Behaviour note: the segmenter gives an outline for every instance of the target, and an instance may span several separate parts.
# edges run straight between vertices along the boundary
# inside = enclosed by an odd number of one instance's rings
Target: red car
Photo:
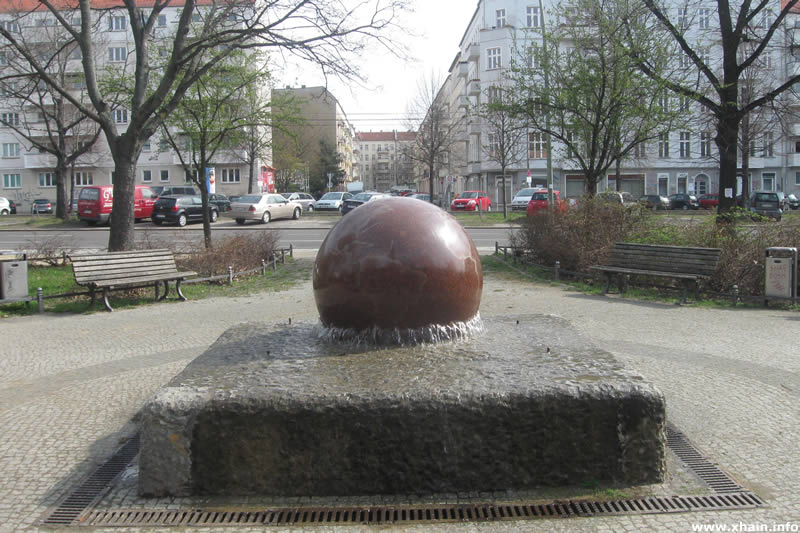
[[[548,189],[537,189],[533,194],[527,206],[527,216],[531,216],[536,214],[540,211],[547,210],[548,204]],[[559,191],[555,190],[553,192],[555,210],[562,211],[567,209],[567,203],[561,199]]]
[[[453,200],[450,207],[452,211],[474,211],[478,209],[485,211],[491,211],[491,200],[485,192],[481,191],[465,191]]]
[[[717,194],[706,194],[700,196],[699,200],[699,204],[701,208],[709,209],[716,208],[719,202]]]

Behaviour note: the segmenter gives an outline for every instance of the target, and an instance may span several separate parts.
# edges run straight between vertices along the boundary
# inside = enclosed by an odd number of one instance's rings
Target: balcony
[[[468,127],[468,134],[478,134],[482,133],[482,126],[481,122],[477,119],[474,119],[469,122]]]
[[[54,168],[56,163],[55,157],[50,154],[42,154],[37,153],[33,154],[24,154],[24,165],[26,169],[47,168]]]
[[[468,75],[470,70],[468,62],[459,62],[457,68],[457,76],[461,78],[466,78]]]
[[[473,79],[468,81],[467,90],[468,95],[473,96],[478,96],[481,91],[481,86],[480,79]]]
[[[789,154],[787,164],[791,167],[800,167],[800,153],[791,153],[793,154]]]
[[[470,102],[469,97],[465,96],[462,95],[457,98],[457,107],[460,109],[469,109],[470,107]]]
[[[480,45],[477,43],[472,43],[467,47],[466,54],[468,61],[477,61],[480,57]]]

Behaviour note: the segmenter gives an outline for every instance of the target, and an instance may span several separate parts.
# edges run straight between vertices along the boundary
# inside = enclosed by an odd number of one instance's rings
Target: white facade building
[[[455,170],[441,169],[439,178],[441,183],[445,175],[455,191],[479,189],[488,192],[495,206],[499,208],[502,196],[499,166],[487,158],[483,147],[489,140],[486,125],[472,112],[485,96],[487,90],[504,79],[517,46],[526,40],[536,39],[536,30],[543,24],[564,23],[564,14],[557,11],[560,2],[546,0],[480,0],[460,43],[458,52],[439,94],[440,100],[449,103],[451,114],[463,116],[462,138],[465,156]],[[697,117],[696,126],[685,126],[641,147],[639,157],[622,164],[620,189],[636,195],[686,193],[702,194],[719,192],[719,177],[717,149],[714,143],[715,125],[701,119],[699,104],[692,102],[690,112]],[[766,190],[800,194],[800,124],[795,124],[789,132],[782,132],[777,126],[758,132],[751,144],[752,153],[749,160],[750,190]],[[543,135],[529,130],[527,146],[519,147],[523,156],[506,174],[506,197],[508,204],[516,192],[530,183],[534,186],[547,186],[547,155]],[[774,88],[800,70],[800,49],[788,45],[794,41],[795,19],[800,19],[800,13],[787,18],[786,31],[777,33],[770,48],[763,57],[766,64],[763,76]],[[691,5],[685,13],[690,42],[708,42],[708,46],[699,48],[712,65],[719,62],[721,52],[715,44],[719,38],[714,2],[707,6],[700,2]],[[560,148],[554,145],[553,154],[554,187],[567,197],[577,197],[583,195],[583,176],[574,164],[559,158]],[[599,185],[599,191],[616,186],[613,167]],[[783,98],[800,105],[793,93],[787,93]],[[781,8],[776,0],[774,13]],[[439,190],[446,194],[446,184]]]
[[[37,198],[56,199],[56,186],[53,175],[55,157],[39,150],[12,128],[8,124],[22,125],[28,131],[45,137],[45,122],[40,111],[13,97],[14,82],[6,77],[13,74],[15,54],[0,36],[0,79],[5,78],[0,84],[0,109],[4,122],[0,126],[0,195],[15,201],[20,212],[29,212],[32,201]],[[99,9],[122,5],[120,1],[106,0],[93,3],[96,33],[93,37],[99,70],[106,68],[115,71],[130,67],[135,47],[126,9]],[[52,34],[60,28],[53,15],[36,0],[21,0],[0,3],[0,25],[24,38],[35,51],[40,46],[43,52],[54,46]],[[189,183],[178,156],[157,132],[144,146],[137,165],[135,183],[152,186],[184,185]],[[75,199],[82,186],[113,184],[114,166],[105,137],[101,134],[88,152],[77,160],[70,172],[73,177]],[[244,194],[248,189],[249,168],[241,155],[228,151],[217,155],[212,165],[215,169],[217,194]],[[157,51],[158,36],[169,46],[172,36],[170,29],[176,27],[183,4],[181,0],[171,3],[159,18],[154,32]],[[68,82],[78,95],[84,88],[80,52],[76,51],[63,66]],[[95,125],[88,123],[67,139],[68,143],[88,142]],[[129,110],[119,106],[113,113],[120,131],[124,131],[130,115]],[[64,12],[77,25],[80,19],[79,10]],[[209,1],[200,0],[198,10]],[[263,160],[256,168],[271,164]],[[153,3],[142,2],[143,8]]]

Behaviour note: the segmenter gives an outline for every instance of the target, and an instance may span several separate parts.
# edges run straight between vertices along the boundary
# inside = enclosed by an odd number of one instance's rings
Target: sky
[[[418,36],[400,33],[393,37],[408,48],[411,60],[405,63],[387,51],[376,48],[367,52],[359,63],[362,74],[369,79],[363,86],[334,79],[328,79],[328,89],[337,99],[357,131],[402,131],[407,129],[408,103],[419,94],[419,84],[423,75],[430,78],[432,74],[443,80],[450,65],[458,52],[459,43],[478,4],[478,0],[411,0],[414,12],[403,15],[403,25]],[[318,73],[318,69],[304,68],[279,81],[278,86],[319,86],[325,84],[325,78]]]

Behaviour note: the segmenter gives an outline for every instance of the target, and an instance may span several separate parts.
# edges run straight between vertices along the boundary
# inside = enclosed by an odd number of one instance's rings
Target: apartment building
[[[26,135],[45,143],[50,142],[55,115],[53,93],[40,83],[41,95],[37,101],[30,93],[21,98],[21,82],[12,77],[26,65],[0,36],[0,177],[0,195],[15,200],[21,212],[29,211],[33,200],[39,198],[56,199],[56,185],[54,175],[55,157],[38,148]],[[11,33],[18,34],[42,60],[61,61],[51,54],[60,46],[67,46],[66,33],[54,16],[36,0],[16,0],[12,2],[0,2],[0,24]],[[93,38],[100,74],[105,70],[120,72],[130,67],[135,45],[126,11],[121,0],[105,0],[93,3]],[[137,164],[135,183],[154,186],[185,185],[188,178],[180,159],[165,137],[158,133],[145,143]],[[96,139],[87,153],[79,158],[69,170],[72,183],[71,191],[76,199],[82,186],[114,184],[114,166],[105,137],[101,134]],[[248,167],[241,152],[226,151],[217,153],[212,164],[216,177],[216,192],[224,194],[242,194],[248,190]],[[77,98],[86,100],[80,49],[75,49],[56,67]],[[155,50],[161,40],[165,46],[169,45],[183,6],[183,0],[172,1],[159,18],[154,32]],[[85,120],[80,126],[70,129],[64,141],[67,146],[91,142],[97,126]],[[130,111],[121,106],[114,110],[114,118],[121,133],[127,127]],[[80,24],[80,11],[65,8],[60,13],[75,26]],[[65,116],[75,117],[76,110],[65,103]],[[198,0],[198,9],[211,4],[210,0]],[[175,135],[182,144],[186,141],[178,130]],[[142,7],[152,6],[152,1],[141,0]],[[269,164],[269,160],[258,162],[256,169]]]
[[[415,132],[399,132],[395,130],[390,132],[357,132],[356,137],[356,142],[359,148],[359,159],[358,164],[360,175],[366,189],[384,192],[397,185],[410,185],[415,184],[414,164],[408,154],[413,147],[416,136]]]
[[[444,102],[454,118],[462,121],[461,138],[464,153],[460,160],[441,165],[433,189],[447,195],[447,186],[456,191],[480,189],[489,193],[495,206],[499,205],[502,196],[499,166],[487,157],[484,148],[491,139],[487,124],[474,114],[474,108],[484,101],[489,88],[502,82],[521,43],[542,41],[537,31],[545,24],[567,24],[570,19],[558,10],[563,3],[552,0],[480,0],[459,44],[458,52],[438,95],[438,101]],[[636,195],[686,193],[700,194],[717,192],[719,187],[718,153],[714,141],[714,126],[702,115],[700,106],[694,102],[691,111],[697,119],[688,121],[681,128],[665,132],[657,139],[637,147],[635,155],[622,163],[620,189]],[[800,124],[793,124],[788,132],[776,126],[758,132],[749,143],[749,190],[768,190],[800,194]],[[548,181],[546,139],[538,131],[527,131],[519,151],[521,156],[506,172],[506,197],[508,203],[517,191],[528,186],[546,186]],[[772,86],[778,86],[790,76],[800,72],[800,45],[791,45],[800,42],[800,13],[789,17],[784,31],[778,34],[763,57],[764,69],[761,74]],[[720,61],[715,5],[697,2],[684,5],[682,13],[689,42],[700,43],[700,51],[711,64]],[[554,187],[567,197],[578,197],[584,194],[584,177],[576,165],[563,157],[563,147],[554,144],[552,158]],[[618,188],[613,168],[601,181],[599,191]],[[783,99],[788,107],[800,108],[800,97],[788,92]],[[418,186],[428,191],[429,183],[423,178]],[[775,12],[780,8],[776,1]]]
[[[314,175],[322,172],[320,164],[320,153],[323,142],[335,149],[341,158],[340,167],[344,172],[344,182],[359,181],[359,160],[358,143],[355,130],[339,102],[333,94],[324,87],[302,87],[296,88],[289,87],[273,90],[273,101],[277,112],[281,114],[290,114],[299,118],[297,122],[284,124],[279,128],[273,128],[273,158],[278,171],[291,167],[297,167],[303,170],[296,175],[307,178],[296,184],[302,187],[306,186],[308,174]]]

